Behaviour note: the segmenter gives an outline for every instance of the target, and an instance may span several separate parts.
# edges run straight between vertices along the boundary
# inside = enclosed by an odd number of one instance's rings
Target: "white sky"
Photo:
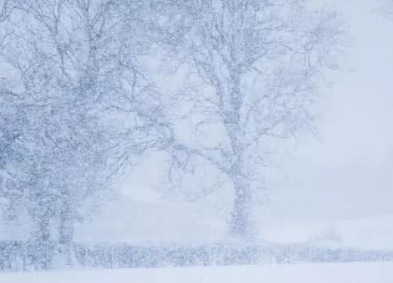
[[[275,192],[275,197],[268,213],[280,218],[305,218],[309,219],[328,218],[347,218],[386,214],[393,214],[393,132],[393,23],[381,15],[381,1],[361,0],[335,0],[337,10],[343,13],[347,20],[353,37],[353,46],[348,52],[346,65],[353,71],[338,75],[333,89],[327,92],[329,102],[324,105],[324,117],[319,128],[320,140],[308,140],[300,145],[298,150],[287,163],[282,174],[283,181]]]

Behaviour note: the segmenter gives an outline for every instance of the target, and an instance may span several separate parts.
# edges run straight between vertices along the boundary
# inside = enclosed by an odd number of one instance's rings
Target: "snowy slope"
[[[90,243],[115,243],[168,242],[189,243],[214,242],[224,240],[226,233],[226,226],[223,222],[208,222],[209,216],[199,212],[191,204],[174,204],[158,202],[150,202],[138,201],[127,198],[121,198],[118,202],[109,203],[90,221],[83,223],[78,227],[76,241]],[[262,225],[260,235],[262,243],[311,243],[317,245],[347,248],[351,247],[365,249],[393,249],[393,215],[325,222],[301,222],[281,223],[277,225]]]
[[[114,202],[108,201],[104,207],[88,221],[78,225],[76,232],[76,241],[87,243],[121,243],[174,242],[186,244],[190,243],[213,242],[222,241],[226,236],[226,226],[223,222],[210,221],[209,214],[201,212],[193,206],[189,204],[138,201],[123,197]],[[317,245],[347,248],[351,247],[365,249],[385,249],[393,250],[393,215],[335,221],[317,222],[292,222],[261,226],[260,240],[265,243],[311,243]],[[29,229],[19,223],[6,223],[0,220],[0,240],[23,240],[27,238]]]
[[[300,243],[309,242],[320,245],[326,246],[351,247],[365,249],[388,249],[393,250],[393,215],[382,216],[348,220],[336,221],[321,223],[296,223],[280,226],[271,227],[266,230],[262,238],[266,241],[281,243]]]
[[[120,283],[127,283],[131,282],[144,283],[245,283],[258,283],[262,282],[271,283],[295,283],[299,282],[304,283],[393,283],[393,263],[351,263],[349,264],[338,264],[284,265],[229,267],[191,268],[147,269],[113,270],[68,271],[60,272],[36,273],[0,273],[0,282],[9,283]]]
[[[225,226],[206,222],[191,205],[185,204],[176,204],[157,202],[136,201],[125,197],[117,201],[107,203],[95,217],[89,221],[82,223],[77,227],[76,241],[87,243],[126,243],[167,242],[187,243],[208,242],[213,242],[223,239],[225,232]]]

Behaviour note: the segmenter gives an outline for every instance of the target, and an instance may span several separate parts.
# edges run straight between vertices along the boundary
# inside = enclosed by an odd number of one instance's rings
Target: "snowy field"
[[[235,267],[210,267],[149,269],[92,270],[37,273],[6,273],[0,274],[0,283],[127,283],[131,282],[140,283],[248,283],[333,283],[393,283],[393,263],[344,263],[335,264],[314,264],[282,265],[251,266]]]
[[[319,245],[328,247],[351,248],[357,248],[365,250],[393,250],[393,225],[388,224],[393,222],[393,215],[381,215],[378,216],[327,222],[322,221],[318,222],[302,223],[303,222],[267,227],[264,232],[263,240],[274,243],[302,243],[311,242]]]

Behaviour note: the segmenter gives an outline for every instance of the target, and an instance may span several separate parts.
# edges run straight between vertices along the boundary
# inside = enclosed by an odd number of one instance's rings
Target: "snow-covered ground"
[[[340,264],[282,265],[250,266],[237,267],[179,268],[156,269],[102,270],[71,271],[40,273],[0,273],[0,282],[5,283],[126,283],[130,282],[145,283],[255,283],[298,283],[393,283],[393,263],[342,263]]]
[[[97,243],[125,243],[134,244],[150,242],[173,242],[185,244],[192,244],[200,242],[216,242],[221,240],[225,234],[225,225],[216,222],[212,223],[208,223],[209,215],[203,215],[202,217],[192,205],[185,203],[177,203],[175,204],[160,202],[135,201],[126,197],[121,197],[115,202],[106,202],[98,213],[91,219],[77,226],[76,241],[79,242],[92,244]]]
[[[268,228],[263,236],[263,240],[270,242],[283,243],[301,243],[310,242],[317,245],[334,247],[368,249],[393,250],[393,215],[384,215],[364,218],[325,222],[305,223],[294,223],[286,225],[274,226]]]
[[[219,242],[226,238],[226,224],[216,219],[212,221],[214,212],[198,211],[196,207],[191,204],[152,203],[122,198],[114,203],[109,203],[95,217],[77,227],[76,241],[86,243],[127,243],[131,244],[150,242],[173,242],[187,244]],[[283,222],[273,223],[261,223],[260,239],[262,243],[276,243],[280,244],[297,243],[311,243],[315,245],[344,248],[393,250],[393,215],[383,215],[365,218],[312,222],[295,221],[287,223]]]

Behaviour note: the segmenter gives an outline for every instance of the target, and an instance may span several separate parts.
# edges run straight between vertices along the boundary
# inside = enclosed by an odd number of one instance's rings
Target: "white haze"
[[[388,31],[393,30],[393,22],[383,16],[381,2],[364,0],[337,1],[325,2],[327,7],[333,7],[343,15],[349,27],[350,34],[347,39],[350,46],[349,50],[345,53],[342,71],[328,81],[321,100],[321,118],[317,126],[317,135],[299,139],[296,144],[286,148],[287,156],[279,167],[268,171],[268,190],[269,200],[259,208],[258,216],[262,227],[282,225],[295,221],[331,221],[393,214],[393,208],[391,204],[393,197],[393,132],[390,127],[393,116],[393,96],[391,92],[393,88],[393,33]],[[160,164],[151,162],[148,169],[142,168],[122,183],[123,191],[133,199],[150,202],[161,202],[162,198],[155,188],[160,184]],[[197,205],[201,211],[211,209],[211,203],[202,200]],[[333,81],[333,87],[328,83]]]

